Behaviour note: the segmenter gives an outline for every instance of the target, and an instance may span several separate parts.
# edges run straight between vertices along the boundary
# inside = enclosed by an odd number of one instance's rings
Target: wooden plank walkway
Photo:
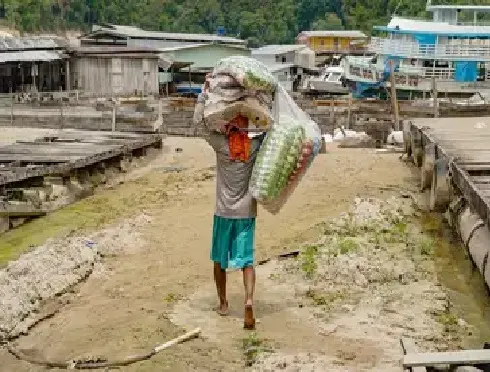
[[[117,157],[130,154],[136,150],[151,147],[161,147],[163,136],[159,134],[141,134],[121,132],[99,132],[68,130],[60,130],[55,133],[50,133],[49,136],[26,141],[22,140],[8,145],[0,146],[0,186],[25,180],[29,178],[51,175],[61,175],[66,174],[73,170],[82,168]]]
[[[145,155],[148,148],[162,148],[163,135],[125,132],[78,131],[65,129],[54,131],[41,131],[37,137],[29,134],[29,130],[4,135],[4,145],[0,145],[0,233],[17,226],[29,219],[43,215],[53,210],[90,194],[97,181],[89,180],[92,174],[105,181],[106,169],[112,168],[111,172],[125,170],[132,157],[140,157]],[[71,195],[60,203],[51,204],[60,196],[60,195]]]
[[[450,173],[452,181],[466,199],[485,222],[490,226],[490,189],[488,181],[490,174],[490,117],[474,117],[470,118],[448,118],[426,119],[413,119],[410,129],[412,136],[419,137],[419,145],[422,149],[433,143],[435,147],[435,159],[441,159],[447,162],[447,167]]]

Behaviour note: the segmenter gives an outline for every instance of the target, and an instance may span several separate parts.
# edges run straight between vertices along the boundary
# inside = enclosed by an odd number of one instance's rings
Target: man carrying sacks
[[[210,133],[207,140],[216,153],[216,203],[214,216],[211,255],[211,259],[214,264],[214,275],[219,301],[217,313],[224,316],[228,314],[229,306],[226,293],[227,269],[241,269],[243,273],[243,279],[245,291],[244,314],[244,329],[255,329],[255,321],[253,309],[253,299],[255,283],[254,255],[255,245],[255,223],[257,212],[257,202],[252,197],[249,190],[249,182],[254,163],[264,135],[251,138],[242,130],[248,126],[248,119],[242,116],[238,116],[228,124],[224,125],[222,133]]]

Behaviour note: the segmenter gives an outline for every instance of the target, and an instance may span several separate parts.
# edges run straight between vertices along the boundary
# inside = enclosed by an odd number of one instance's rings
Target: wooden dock
[[[411,120],[411,142],[416,163],[425,173],[423,188],[428,187],[434,177],[434,172],[427,168],[434,164],[440,168],[439,172],[443,177],[445,171],[450,172],[451,180],[466,199],[472,202],[475,209],[486,223],[490,223],[490,117],[482,117],[478,118],[444,118]],[[434,208],[444,208],[444,200],[433,200]]]
[[[466,118],[450,118],[416,119],[404,124],[405,147],[406,151],[420,169],[420,180],[421,190],[430,189],[430,210],[440,212],[449,212],[450,222],[458,231],[474,262],[484,276],[486,282],[490,287],[490,267],[489,262],[490,246],[490,170],[490,117],[470,117]],[[462,210],[466,210],[466,217],[462,218]]]
[[[111,132],[64,130],[48,131],[36,138],[25,136],[26,139],[18,139],[13,143],[0,145],[0,231],[4,231],[17,224],[16,219],[24,219],[45,214],[51,211],[53,203],[58,209],[62,204],[54,203],[61,194],[66,201],[65,205],[89,194],[97,184],[93,179],[107,180],[106,173],[125,172],[134,157],[144,157],[149,149],[162,149],[163,134],[145,134],[122,132]],[[22,138],[21,133],[16,136]]]

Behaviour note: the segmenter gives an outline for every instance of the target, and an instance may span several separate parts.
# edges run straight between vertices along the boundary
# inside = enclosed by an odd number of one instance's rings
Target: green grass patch
[[[263,339],[259,338],[256,332],[250,332],[248,336],[242,339],[241,344],[246,366],[249,367],[255,364],[259,355],[263,353],[270,353],[274,351],[267,345],[267,341]]]
[[[339,291],[335,292],[321,292],[311,289],[309,289],[305,294],[307,298],[308,298],[312,301],[314,305],[318,306],[322,306],[329,307],[338,300],[342,300],[345,298],[345,294]]]
[[[122,218],[127,217],[144,209],[158,208],[162,204],[168,200],[165,190],[167,186],[179,180],[175,175],[169,174],[151,173],[143,178],[123,184],[114,189],[99,190],[96,195],[87,198],[56,211],[44,217],[36,219],[0,235],[0,267],[5,266],[9,261],[17,258],[23,253],[34,247],[44,244],[48,239],[63,236],[70,233],[90,231],[101,228]]]
[[[358,251],[360,247],[358,242],[350,238],[343,238],[338,242],[339,253],[343,255],[353,253]]]
[[[305,250],[301,255],[301,268],[306,277],[311,279],[314,275],[318,267],[316,259],[318,254],[318,246],[308,246]]]
[[[170,303],[174,303],[178,301],[182,298],[180,295],[173,293],[169,293],[165,296],[164,300],[165,302]]]
[[[436,247],[436,243],[433,239],[425,237],[417,244],[417,248],[420,254],[424,256],[430,256],[434,255]]]

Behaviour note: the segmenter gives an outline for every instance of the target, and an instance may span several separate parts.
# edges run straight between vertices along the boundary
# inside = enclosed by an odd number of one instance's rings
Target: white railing
[[[438,80],[454,80],[455,72],[455,68],[444,68],[422,67],[418,68],[402,67],[395,75],[403,75],[411,79],[426,78],[430,78],[434,77]],[[361,64],[357,64],[354,62],[349,63],[349,72],[350,74],[368,79],[375,78],[379,80],[383,79],[383,71],[379,69],[374,65],[368,66]],[[490,71],[487,73],[490,75]],[[488,79],[490,82],[490,78],[486,78]]]
[[[471,22],[458,22],[457,25],[462,26],[467,26],[484,27],[490,27],[490,22],[475,22],[477,23]]]
[[[434,77],[438,80],[454,80],[455,69],[453,68],[432,68],[428,67],[430,68],[422,68],[423,72],[422,77],[425,78],[430,78]]]
[[[475,45],[447,44],[427,45],[397,40],[373,38],[368,47],[371,52],[386,55],[392,55],[410,58],[448,59],[460,59],[469,57],[474,60],[490,61],[490,45]]]

